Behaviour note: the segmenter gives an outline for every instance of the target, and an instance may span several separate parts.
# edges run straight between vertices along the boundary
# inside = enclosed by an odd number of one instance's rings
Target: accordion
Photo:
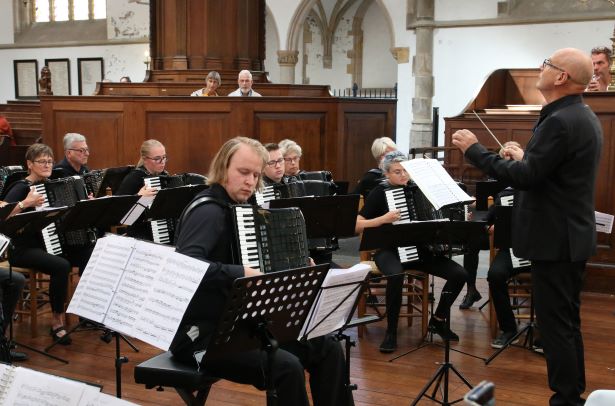
[[[465,221],[465,209],[463,204],[456,205],[436,210],[419,188],[415,185],[409,185],[404,187],[394,187],[385,189],[385,193],[387,204],[389,210],[400,210],[400,219],[392,224],[401,224],[408,223],[412,221],[419,221],[442,220],[446,219],[460,221]],[[409,262],[419,259],[417,247],[398,247],[398,253],[402,262]],[[435,244],[433,245],[427,245],[427,249],[434,254],[439,255],[444,255],[448,253],[448,246],[441,244]],[[464,247],[456,246],[456,251],[461,251]]]
[[[78,201],[87,199],[87,193],[84,181],[80,176],[73,176],[71,177],[61,178],[34,185],[35,190],[44,197],[43,207],[51,207],[74,206]],[[62,220],[60,219],[42,230],[43,241],[47,252],[54,255],[61,255],[66,247],[81,247],[91,244],[94,238],[91,232],[87,230],[81,230],[69,231],[62,233],[58,233],[58,228]]]
[[[232,207],[235,229],[236,245],[234,253],[238,259],[239,264],[251,267],[265,273],[279,271],[308,266],[309,258],[305,222],[301,211],[297,208],[273,209],[269,210],[249,205],[237,205]]]
[[[105,174],[105,170],[92,170],[92,171],[85,173],[82,177],[84,181],[85,187],[88,194],[92,194],[94,197],[98,196],[101,185]]]
[[[8,166],[0,167],[0,200],[5,196],[8,189],[11,184],[26,177],[27,173],[22,166],[18,165],[14,166]]]

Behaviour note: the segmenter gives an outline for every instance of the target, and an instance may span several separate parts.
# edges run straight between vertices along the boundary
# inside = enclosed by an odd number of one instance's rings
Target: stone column
[[[415,93],[412,103],[413,120],[411,125],[410,140],[410,147],[418,147],[431,146],[432,130],[432,100],[434,93],[433,64],[433,41],[434,19],[434,0],[416,0],[416,21],[414,24],[416,35],[416,53],[413,63],[413,71],[415,78]]]
[[[295,84],[295,67],[298,61],[298,51],[285,50],[277,51],[278,58],[278,62],[280,66],[280,83]]]

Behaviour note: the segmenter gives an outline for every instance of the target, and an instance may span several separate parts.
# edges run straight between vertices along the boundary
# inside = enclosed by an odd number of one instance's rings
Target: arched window
[[[87,20],[102,19],[106,19],[106,0],[34,0],[34,6],[32,10],[32,20],[35,22],[41,22]]]

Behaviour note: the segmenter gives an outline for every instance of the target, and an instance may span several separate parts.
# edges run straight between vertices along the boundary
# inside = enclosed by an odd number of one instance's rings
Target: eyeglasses
[[[89,148],[70,148],[67,150],[79,152],[83,154],[89,154]]]
[[[292,158],[284,158],[284,161],[290,163],[292,163],[299,162],[300,158],[301,157],[296,157]]]
[[[285,160],[284,158],[281,158],[277,160],[272,160],[267,162],[267,165],[270,167],[274,167],[278,165],[282,165],[283,164]]]
[[[548,58],[543,61],[542,68],[544,70],[546,65],[550,67],[560,71],[566,73],[567,77],[573,82],[580,84],[582,84],[582,83],[575,80],[566,70],[551,63],[550,58]]]
[[[168,161],[168,158],[165,154],[164,156],[150,157],[145,157],[145,159],[148,159],[153,161],[158,164]]]
[[[54,162],[53,160],[36,160],[32,162],[34,162],[42,166],[51,166],[55,163]]]

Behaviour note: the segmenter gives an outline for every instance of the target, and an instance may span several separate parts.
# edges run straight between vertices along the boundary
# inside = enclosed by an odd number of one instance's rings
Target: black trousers
[[[43,248],[16,247],[9,253],[9,262],[14,266],[28,268],[33,268],[50,276],[49,293],[51,308],[54,313],[64,313],[67,294],[68,282],[68,278],[71,268],[70,262],[65,258],[47,253]]]
[[[466,271],[468,276],[467,283],[469,287],[476,287],[477,270],[479,262],[479,250],[473,250],[465,254],[463,258],[463,266]]]
[[[382,249],[375,254],[374,259],[380,271],[386,276],[395,275],[387,279],[386,296],[387,330],[393,332],[397,329],[402,300],[402,292],[404,276],[402,272],[406,269],[415,269],[446,279],[435,314],[439,319],[444,319],[466,282],[467,274],[463,267],[454,261],[446,257],[430,255],[422,255],[421,260],[403,265],[400,261],[396,251]]]
[[[513,268],[509,249],[500,249],[497,253],[492,264],[488,271],[487,278],[491,295],[491,299],[493,303],[500,328],[504,332],[517,332],[517,327],[510,301],[508,289],[508,280],[513,276],[523,272],[529,272],[531,267]]]
[[[585,404],[580,397],[585,389],[584,349],[580,326],[580,294],[583,282],[586,261],[573,262],[555,261],[532,261],[532,279],[536,316],[540,326],[541,336],[547,367],[549,387],[555,392],[550,399],[550,406],[568,406]]]
[[[312,398],[314,406],[353,406],[354,402],[345,385],[345,375],[346,371],[344,354],[340,343],[331,336],[323,336],[303,342],[296,341],[284,344],[276,351],[273,368],[273,378],[280,405],[309,406],[308,396],[306,391],[304,370],[308,371]],[[239,383],[252,385],[261,390],[265,389],[265,368],[267,364],[266,354],[258,350],[253,350],[225,356],[218,360],[205,362],[203,366],[207,372],[213,376]],[[197,341],[192,346],[182,346],[179,352],[174,351],[174,356],[185,362],[194,362],[193,353],[204,349]]]
[[[18,272],[14,272],[10,273],[8,269],[0,268],[0,288],[3,320],[2,323],[2,331],[6,332],[20,296],[25,284],[25,279],[24,275]]]

